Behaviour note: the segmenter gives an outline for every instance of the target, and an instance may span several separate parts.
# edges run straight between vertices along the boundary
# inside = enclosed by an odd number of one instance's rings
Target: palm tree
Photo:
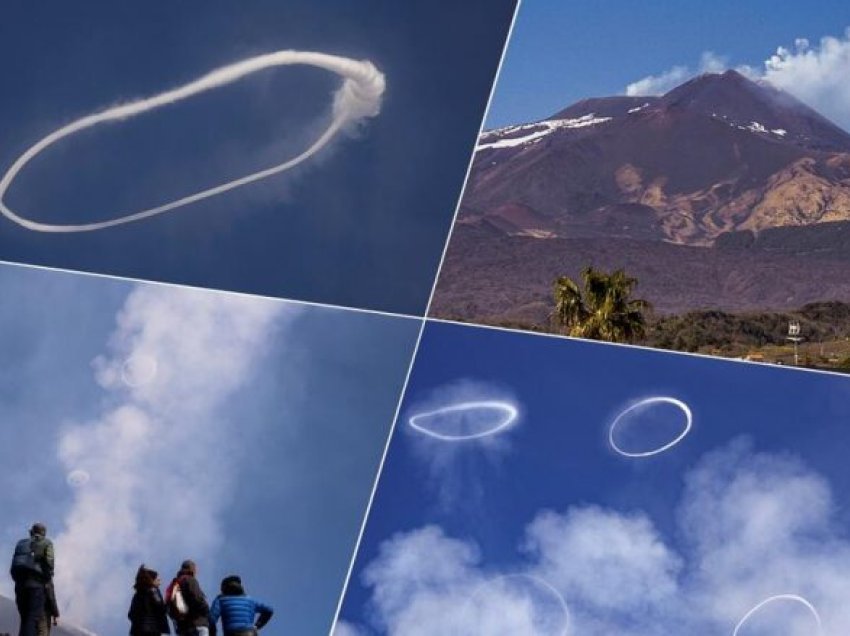
[[[618,269],[609,274],[588,266],[582,271],[583,291],[574,280],[564,276],[557,278],[554,285],[555,308],[552,316],[557,327],[561,332],[571,336],[614,342],[632,342],[645,336],[646,328],[645,312],[651,309],[651,305],[647,300],[631,298],[632,290],[638,283],[637,279],[627,276],[623,269]]]

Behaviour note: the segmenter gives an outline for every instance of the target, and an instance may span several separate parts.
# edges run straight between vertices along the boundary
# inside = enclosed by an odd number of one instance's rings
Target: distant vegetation
[[[681,315],[660,317],[654,320],[648,330],[644,344],[654,347],[729,356],[763,356],[765,361],[788,361],[792,351],[786,339],[790,320],[799,321],[805,341],[801,347],[802,363],[808,366],[850,367],[850,304],[839,302],[820,302],[808,304],[794,312],[775,312],[729,313],[718,311],[695,311]]]
[[[621,270],[608,273],[588,267],[582,273],[582,286],[567,277],[560,277],[554,282],[553,294],[555,306],[548,324],[535,324],[518,321],[499,321],[494,323],[501,327],[539,332],[550,332],[575,337],[634,344],[658,348],[790,365],[794,363],[793,348],[787,339],[789,322],[799,322],[804,340],[799,348],[799,366],[850,372],[850,303],[831,301],[808,303],[796,311],[776,312],[746,312],[736,313],[713,310],[693,311],[678,315],[653,315],[650,302],[630,297],[638,281]]]
[[[554,327],[560,332],[571,336],[612,342],[629,343],[642,339],[646,336],[646,314],[652,307],[646,300],[631,298],[633,289],[638,283],[637,279],[629,276],[620,268],[609,274],[587,266],[582,272],[583,288],[570,278],[563,276],[556,279],[553,290],[555,306],[552,316]]]

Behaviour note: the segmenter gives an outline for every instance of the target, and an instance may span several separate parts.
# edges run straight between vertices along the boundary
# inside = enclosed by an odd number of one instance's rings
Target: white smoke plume
[[[840,509],[827,480],[791,454],[754,453],[747,440],[740,440],[708,454],[687,474],[674,531],[667,537],[644,511],[623,512],[592,505],[576,505],[563,512],[542,509],[528,525],[511,572],[523,572],[549,582],[563,597],[570,615],[568,634],[588,636],[659,636],[673,634],[730,634],[745,614],[771,595],[798,595],[815,607],[823,622],[824,635],[850,634],[850,607],[845,601],[850,584],[850,536],[839,524]],[[491,567],[474,540],[452,538],[437,526],[428,526],[393,536],[381,545],[378,556],[361,571],[360,580],[372,593],[366,613],[371,619],[369,627],[389,636],[436,634],[503,636],[498,624],[516,624],[516,611],[528,618],[530,611],[518,599],[497,598],[492,608],[495,627],[483,629],[479,618],[463,609],[482,582],[509,571]],[[818,633],[816,618],[802,603],[770,603],[751,616],[746,634],[804,636]],[[520,629],[512,634],[534,634]]]
[[[40,232],[71,233],[99,230],[148,218],[200,201],[288,170],[305,161],[327,145],[339,131],[363,119],[378,115],[385,86],[385,78],[370,61],[359,61],[327,54],[286,50],[257,56],[216,69],[189,83],[153,96],[113,107],[78,119],[51,133],[37,142],[16,159],[0,180],[0,212],[11,221],[27,229]],[[15,178],[26,165],[48,147],[79,132],[106,122],[124,120],[232,83],[243,77],[265,69],[288,65],[308,65],[328,70],[341,76],[344,81],[333,97],[333,121],[311,146],[294,158],[267,169],[256,172],[155,207],[121,215],[105,221],[81,224],[45,224],[24,217],[7,207],[4,197]]]
[[[80,624],[97,625],[124,615],[134,571],[142,561],[159,570],[165,580],[185,557],[201,561],[214,555],[223,540],[219,528],[219,515],[228,504],[242,454],[256,438],[256,432],[220,415],[220,410],[248,380],[275,330],[284,328],[299,310],[268,300],[156,286],[140,286],[128,296],[108,344],[108,352],[95,361],[95,375],[105,392],[102,414],[94,421],[75,423],[60,433],[57,456],[70,475],[78,475],[73,504],[55,541],[57,553],[56,579],[65,616]],[[151,362],[128,384],[127,374],[139,360]]]
[[[850,131],[850,27],[841,37],[823,37],[818,46],[811,46],[807,40],[798,38],[792,50],[781,46],[766,62],[760,74],[762,78],[794,95],[845,129]]]
[[[660,95],[674,88],[694,75],[693,71],[688,67],[683,65],[677,65],[657,75],[650,75],[630,84],[626,88],[626,95],[633,96]],[[698,73],[718,73],[727,69],[727,59],[709,51],[702,53],[698,69]]]

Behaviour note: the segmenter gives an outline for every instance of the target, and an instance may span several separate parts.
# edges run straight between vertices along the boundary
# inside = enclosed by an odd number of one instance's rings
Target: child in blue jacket
[[[210,609],[209,618],[210,624],[214,626],[221,617],[224,636],[256,636],[258,630],[268,623],[273,614],[273,609],[266,604],[247,596],[242,585],[241,578],[236,575],[231,575],[224,578],[221,582],[221,594],[215,598]]]

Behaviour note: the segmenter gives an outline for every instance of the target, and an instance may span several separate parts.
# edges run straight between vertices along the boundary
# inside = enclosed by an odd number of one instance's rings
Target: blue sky
[[[387,76],[383,110],[353,138],[342,138],[296,170],[153,219],[91,234],[47,235],[30,232],[3,220],[0,226],[0,259],[399,312],[423,313],[512,16],[514,0],[477,0],[449,6],[423,1],[399,3],[330,1],[319,6],[306,0],[281,3],[264,0],[245,6],[222,2],[117,5],[111,2],[55,6],[46,11],[20,1],[7,4],[0,30],[0,54],[6,62],[0,76],[7,98],[0,107],[0,163],[4,171],[27,147],[62,125],[97,110],[183,84],[221,65],[280,49],[311,50],[373,61]],[[44,222],[67,223],[100,220],[167,201],[277,163],[301,151],[327,125],[338,78],[327,72],[302,67],[258,73],[224,88],[123,122],[95,127],[60,142],[33,161],[13,183],[5,202],[25,215]]]
[[[0,314],[0,422],[0,455],[7,485],[3,497],[2,548],[8,552],[35,519],[45,521],[57,547],[57,594],[66,620],[109,635],[125,631],[133,574],[141,561],[158,569],[167,582],[183,558],[196,558],[203,587],[212,598],[223,575],[240,572],[250,593],[267,600],[278,611],[268,633],[322,634],[330,625],[419,328],[418,321],[158,285],[143,285],[8,265],[0,267],[0,288],[5,299]],[[0,593],[9,596],[12,584],[6,580]],[[125,360],[142,361],[141,366],[125,367]]]
[[[850,386],[846,377],[439,323],[429,323],[423,337],[342,612],[342,634],[419,634],[410,624],[415,615],[423,635],[441,629],[423,617],[451,616],[479,581],[508,572],[535,572],[559,587],[574,615],[574,634],[657,634],[674,629],[652,612],[702,633],[721,633],[775,587],[806,592],[818,601],[828,633],[842,633],[850,619],[839,600],[850,584],[846,570],[839,570],[837,592],[827,580],[836,573],[821,572],[807,540],[835,547],[831,555],[844,569],[847,564],[850,476],[846,469],[847,422],[850,417]],[[620,412],[638,399],[661,395],[684,400],[693,411],[693,429],[674,449],[656,457],[635,460],[619,456],[608,447],[608,427]],[[502,397],[519,406],[520,422],[488,443],[438,443],[417,433],[404,423],[411,414],[451,401],[452,394],[470,399]],[[607,554],[598,544],[597,562],[574,545],[561,547],[567,566],[557,560],[559,543],[596,527],[584,547],[633,523],[625,545],[635,545],[633,554]],[[639,582],[654,590],[675,588],[668,598],[649,599]],[[599,604],[598,594],[611,594],[610,586],[624,591],[621,599]],[[715,537],[722,536],[723,549],[738,550],[733,559],[724,559]],[[640,428],[652,424],[649,418],[632,430],[632,443],[640,444]],[[733,575],[716,565],[730,560],[741,566]],[[746,543],[752,532],[762,553]],[[605,564],[617,580],[604,581]],[[647,554],[640,554],[641,536],[647,540]],[[628,597],[631,582],[638,600]]]
[[[767,0],[705,2],[689,0],[673,3],[656,0],[638,3],[621,0],[603,0],[591,3],[563,2],[556,0],[523,0],[486,123],[489,128],[545,118],[566,106],[586,97],[624,94],[627,84],[681,65],[696,69],[703,53],[709,51],[726,58],[731,66],[744,64],[758,67],[781,46],[792,48],[797,38],[807,38],[815,47],[823,36],[842,37],[850,22],[850,6],[839,0],[818,1],[816,9],[807,3],[778,3]],[[806,94],[810,101],[815,101],[814,95]],[[845,81],[838,74],[834,81]]]

